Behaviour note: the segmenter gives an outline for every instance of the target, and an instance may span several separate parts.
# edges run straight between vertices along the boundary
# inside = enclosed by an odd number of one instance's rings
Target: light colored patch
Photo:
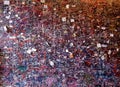
[[[10,3],[10,1],[8,0],[4,0],[4,5],[9,5]]]

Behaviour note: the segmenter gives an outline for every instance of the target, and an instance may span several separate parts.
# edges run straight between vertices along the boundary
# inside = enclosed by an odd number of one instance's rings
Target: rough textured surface
[[[114,1],[109,3],[105,0],[95,0],[97,1],[89,0],[9,0],[0,1],[0,79],[1,87],[120,87],[120,5]]]

